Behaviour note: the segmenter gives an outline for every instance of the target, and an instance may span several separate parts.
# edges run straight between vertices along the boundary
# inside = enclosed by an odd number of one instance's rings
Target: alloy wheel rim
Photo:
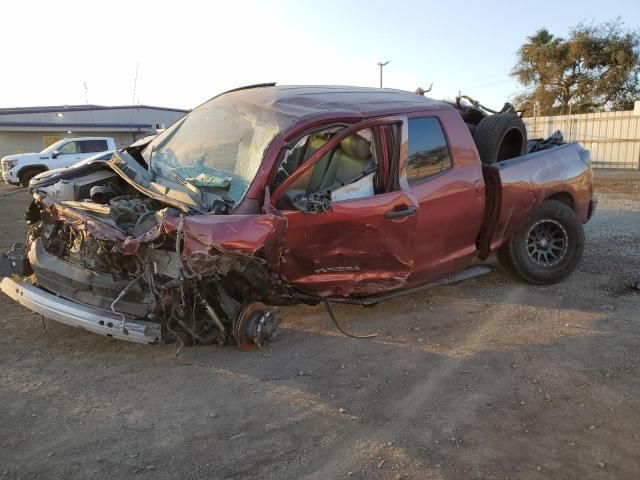
[[[556,265],[565,257],[568,250],[568,235],[565,229],[558,221],[550,219],[543,219],[533,224],[529,229],[526,236],[526,248],[529,258],[537,265],[544,267],[551,267]]]

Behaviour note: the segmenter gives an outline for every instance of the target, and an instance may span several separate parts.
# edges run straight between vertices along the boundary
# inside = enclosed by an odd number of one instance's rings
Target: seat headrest
[[[342,140],[341,145],[342,150],[348,155],[354,157],[361,159],[366,159],[371,157],[370,142],[358,134],[354,134]]]

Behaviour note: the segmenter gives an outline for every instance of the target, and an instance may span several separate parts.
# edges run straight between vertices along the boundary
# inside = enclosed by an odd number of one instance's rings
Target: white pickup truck
[[[29,181],[36,175],[47,170],[70,166],[99,152],[116,149],[115,139],[108,137],[80,137],[78,138],[65,138],[51,145],[38,153],[24,153],[5,156],[1,159],[2,177],[5,182],[11,184],[21,184],[25,187],[29,185]]]

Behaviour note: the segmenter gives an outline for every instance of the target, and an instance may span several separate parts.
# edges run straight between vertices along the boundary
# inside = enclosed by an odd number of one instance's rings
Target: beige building
[[[157,129],[165,128],[187,113],[188,110],[140,105],[128,106],[75,105],[71,106],[31,107],[17,108],[0,108],[0,157],[17,153],[38,152],[54,142],[66,137],[99,136],[107,136],[115,138],[118,147],[123,147],[144,136],[155,133]]]

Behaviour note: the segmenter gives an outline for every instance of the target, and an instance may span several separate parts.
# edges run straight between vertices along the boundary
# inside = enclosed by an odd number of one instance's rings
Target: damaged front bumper
[[[92,332],[112,337],[140,343],[155,344],[161,341],[161,328],[160,324],[134,319],[129,319],[123,316],[75,303],[50,293],[26,281],[19,282],[9,277],[2,278],[1,288],[4,293],[17,302],[29,309],[46,317],[71,326],[83,328]]]
[[[291,301],[292,295],[279,273],[283,234],[287,221],[283,216],[271,213],[232,215],[215,194],[216,203],[200,204],[195,197],[209,198],[161,176],[152,177],[132,158],[116,154],[116,160],[73,167],[52,178],[44,178],[30,186],[34,198],[27,211],[27,234],[25,243],[0,256],[0,274],[3,292],[22,305],[45,317],[115,338],[144,343],[177,342],[181,345],[235,344],[244,351],[258,348],[275,337],[278,320],[274,306]]]

